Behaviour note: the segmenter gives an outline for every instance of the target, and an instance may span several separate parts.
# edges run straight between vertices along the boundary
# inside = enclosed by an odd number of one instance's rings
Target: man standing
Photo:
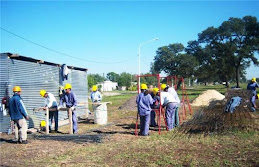
[[[179,111],[178,113],[180,105],[180,101],[179,97],[177,93],[173,87],[170,87],[165,84],[162,84],[161,86],[161,90],[162,90],[169,93],[173,95],[173,96],[176,101],[177,105],[175,111],[175,121],[174,125],[175,127],[179,126],[179,121],[180,123],[179,116]]]
[[[98,91],[98,87],[95,85],[93,85],[91,95],[91,101],[94,102],[100,102],[102,100],[102,96],[100,92]]]
[[[45,91],[47,90],[41,90],[40,93],[41,96],[45,98],[45,104],[44,109],[45,111],[48,107],[49,109],[49,114],[50,124],[49,129],[51,132],[51,126],[53,121],[53,117],[55,121],[55,132],[58,132],[58,117],[57,102],[53,94],[48,92]],[[51,110],[53,111],[50,111]]]
[[[148,92],[147,89],[147,85],[145,84],[141,84],[141,92],[137,97],[136,102],[138,106],[138,113],[140,116],[140,135],[144,136],[148,136],[149,126],[151,109],[151,105],[152,105],[154,101],[151,96]]]
[[[12,119],[14,121],[15,129],[15,138],[17,141],[19,143],[23,144],[27,144],[27,123],[25,119],[29,120],[29,116],[28,115],[25,107],[21,97],[20,98],[21,93],[21,89],[18,85],[13,88],[13,92],[14,94],[12,98],[10,98],[9,103],[9,113],[11,117],[11,121]]]
[[[247,86],[247,90],[251,90],[252,92],[252,96],[250,100],[252,104],[252,110],[254,113],[256,106],[255,101],[257,93],[256,95],[256,88],[258,88],[259,86],[259,84],[257,84],[256,79],[254,76],[251,81],[252,82],[249,82]]]
[[[61,97],[60,101],[59,106],[63,106],[63,103],[65,103],[66,107],[71,109],[72,111],[73,130],[73,134],[78,133],[78,129],[76,113],[75,114],[76,109],[75,108],[77,105],[77,99],[75,93],[71,91],[72,87],[71,84],[67,83],[66,85],[65,83],[65,94]]]
[[[151,117],[150,126],[152,127],[156,127],[157,125],[155,120],[156,114],[155,110],[158,110],[160,106],[159,104],[160,98],[159,100],[159,96],[157,96],[157,95],[159,91],[159,89],[157,88],[153,88],[153,90],[151,94],[152,97],[154,101],[152,105],[151,106],[152,109],[151,113]]]
[[[167,125],[168,126],[168,130],[170,130],[174,128],[175,126],[175,113],[178,103],[174,96],[170,93],[165,91],[160,93],[160,97],[161,103],[163,107],[166,107],[166,113],[165,113]],[[162,90],[162,87],[161,88]]]

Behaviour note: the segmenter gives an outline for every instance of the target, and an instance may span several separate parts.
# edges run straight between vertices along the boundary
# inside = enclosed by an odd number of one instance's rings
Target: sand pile
[[[216,100],[222,100],[226,97],[217,91],[215,90],[208,90],[206,91],[205,91],[201,94],[193,101],[192,105],[195,106],[207,106],[209,105],[211,101]]]
[[[244,90],[229,90],[226,94],[226,99],[219,101],[212,101],[208,107],[200,110],[196,112],[190,120],[186,122],[179,128],[181,132],[188,133],[197,133],[202,132],[200,133],[218,132],[222,132],[225,130],[236,128],[241,129],[250,129],[259,130],[259,125],[258,118],[251,112],[251,104],[249,100],[251,96],[251,92]],[[232,114],[225,112],[225,107],[228,102],[231,98],[237,96],[243,98],[241,103]]]
[[[122,105],[119,107],[119,110],[127,110],[132,111],[137,110],[137,106],[136,101],[137,96],[134,96],[132,97]]]

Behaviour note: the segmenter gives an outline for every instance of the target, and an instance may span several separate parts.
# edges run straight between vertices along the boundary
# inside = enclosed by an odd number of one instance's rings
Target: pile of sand
[[[251,111],[251,104],[250,102],[251,92],[246,90],[229,90],[226,94],[226,99],[219,101],[212,101],[208,107],[200,110],[196,112],[190,120],[182,124],[180,131],[187,133],[197,133],[201,132],[206,134],[210,132],[221,132],[225,130],[236,128],[241,129],[250,129],[259,130],[259,121],[257,117]],[[242,98],[242,102],[236,109],[233,113],[225,113],[225,107],[232,97],[236,97],[234,96],[238,96]]]
[[[207,106],[209,105],[211,101],[216,100],[222,100],[226,97],[217,91],[215,90],[208,90],[206,91],[205,91],[201,94],[193,101],[192,105],[195,106]]]

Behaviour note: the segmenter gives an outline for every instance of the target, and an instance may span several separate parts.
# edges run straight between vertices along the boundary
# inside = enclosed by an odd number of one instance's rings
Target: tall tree
[[[119,80],[120,75],[114,72],[111,72],[107,73],[107,74],[106,78],[111,81],[114,82],[118,82],[118,78]]]
[[[157,71],[159,72],[163,71],[169,75],[173,75],[187,77],[191,77],[194,73],[195,69],[198,64],[198,63],[195,57],[189,54],[185,54],[184,51],[184,46],[179,43],[175,43],[177,44],[172,44],[158,48],[157,53],[156,51],[157,54],[154,59],[154,65],[151,70]]]
[[[121,73],[119,78],[118,81],[118,85],[120,86],[124,86],[129,87],[131,85],[131,81],[132,75],[128,73],[124,72],[122,73]]]
[[[235,78],[237,86],[239,88],[240,77],[246,68],[250,66],[251,62],[258,66],[259,63],[256,57],[254,56],[257,51],[258,54],[259,48],[259,24],[256,17],[246,16],[241,19],[239,18],[231,18],[227,21],[223,22],[218,28],[210,27],[203,31],[199,36],[199,41],[202,45],[206,45],[210,47],[213,51],[214,58],[217,64],[221,66],[221,74],[224,74],[224,77],[228,77],[232,74],[235,74]],[[234,68],[235,72],[231,69]],[[225,65],[225,67],[222,66]]]

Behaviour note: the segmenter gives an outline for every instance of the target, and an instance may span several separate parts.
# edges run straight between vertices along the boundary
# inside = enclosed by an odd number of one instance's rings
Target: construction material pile
[[[222,100],[218,101],[212,101],[208,107],[201,109],[194,114],[192,118],[188,121],[182,124],[182,126],[178,129],[184,133],[204,133],[206,134],[212,132],[224,132],[222,131],[235,128],[242,129],[250,129],[259,130],[259,126],[258,119],[251,111],[251,104],[250,102],[251,92],[246,90],[229,90],[226,94],[226,98]],[[227,104],[231,99],[231,98],[237,96],[242,98],[240,105],[235,109],[234,113],[226,113],[225,108]]]
[[[216,100],[222,100],[226,97],[217,91],[215,90],[208,90],[206,91],[205,91],[201,94],[193,101],[192,105],[195,106],[207,106],[209,105],[211,101]]]
[[[137,109],[137,107],[136,100],[137,96],[134,96],[132,97],[122,105],[119,107],[119,110],[124,110],[133,111]]]

